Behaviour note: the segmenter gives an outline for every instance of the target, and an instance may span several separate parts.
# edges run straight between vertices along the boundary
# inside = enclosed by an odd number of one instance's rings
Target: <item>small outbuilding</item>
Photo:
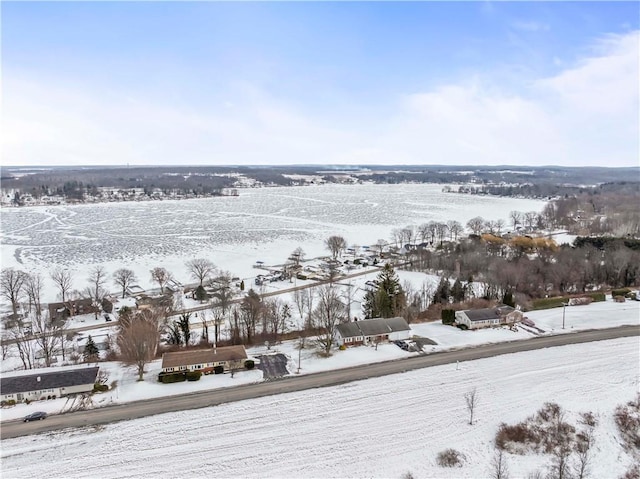
[[[336,326],[335,337],[335,341],[338,346],[350,346],[380,342],[409,339],[410,335],[411,329],[405,319],[401,317],[385,318],[371,319],[344,323]]]
[[[14,375],[5,373],[0,380],[0,397],[2,401],[14,400],[19,403],[25,400],[37,400],[54,398],[93,391],[98,373],[99,367],[85,367],[72,369],[61,369],[56,371]]]

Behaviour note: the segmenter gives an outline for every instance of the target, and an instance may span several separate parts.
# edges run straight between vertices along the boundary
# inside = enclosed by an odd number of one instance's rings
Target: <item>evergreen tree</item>
[[[202,303],[203,302],[207,299],[207,293],[205,289],[202,285],[200,285],[196,288],[195,293],[195,299],[196,299]]]
[[[189,322],[191,314],[189,313],[182,313],[178,321],[178,325],[182,333],[183,338],[185,346],[188,346],[191,335],[190,328],[190,324]]]
[[[85,362],[93,362],[98,361],[99,351],[95,343],[90,335],[89,335],[85,346],[83,355]]]
[[[515,302],[513,296],[513,295],[510,291],[506,291],[503,296],[502,301],[502,303],[508,306],[515,307]]]
[[[438,286],[434,294],[433,303],[442,303],[446,304],[449,303],[449,298],[451,295],[451,287],[448,278],[442,277]]]
[[[464,287],[459,279],[456,279],[451,289],[451,294],[456,302],[460,302],[464,301],[466,294],[466,288]]]
[[[391,265],[387,263],[380,272],[375,282],[376,288],[367,292],[365,296],[363,307],[365,317],[370,318],[375,318],[379,317],[386,318],[398,316],[406,305],[406,298],[397,274]]]

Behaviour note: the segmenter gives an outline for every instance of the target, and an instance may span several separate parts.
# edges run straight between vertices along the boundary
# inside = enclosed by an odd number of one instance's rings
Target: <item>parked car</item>
[[[38,411],[40,412],[35,412],[28,415],[24,417],[24,422],[28,422],[38,420],[43,420],[47,417],[47,413],[46,412]]]

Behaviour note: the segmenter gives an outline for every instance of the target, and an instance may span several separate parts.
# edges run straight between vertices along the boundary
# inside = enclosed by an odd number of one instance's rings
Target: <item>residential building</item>
[[[341,324],[336,327],[335,336],[335,341],[338,346],[350,346],[387,341],[409,339],[411,330],[410,327],[404,318],[398,317],[393,318],[386,318],[372,319],[350,322]]]
[[[495,307],[469,310],[456,311],[455,316],[455,320],[456,324],[465,326],[469,329],[477,329],[489,327],[495,327],[503,325],[510,325],[522,320],[524,314],[519,310],[507,305],[500,305]]]
[[[171,352],[164,353],[162,359],[162,373],[200,371],[205,374],[213,373],[215,366],[222,366],[225,371],[235,368],[244,367],[244,363],[247,358],[247,354],[243,345],[232,346],[202,349]]]
[[[0,380],[0,397],[2,401],[14,400],[18,402],[26,400],[41,400],[89,392],[93,390],[98,374],[99,367],[84,367],[71,369],[58,369],[50,371],[26,374],[4,374]]]

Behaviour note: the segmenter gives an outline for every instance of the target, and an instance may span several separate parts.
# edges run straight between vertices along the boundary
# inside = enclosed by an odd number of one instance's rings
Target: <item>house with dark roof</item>
[[[205,374],[211,374],[216,366],[222,366],[226,372],[239,364],[243,366],[247,356],[246,351],[243,345],[181,351],[171,352],[164,353],[162,357],[162,373],[199,371]]]
[[[455,324],[466,326],[467,329],[478,329],[490,327],[497,327],[503,325],[510,325],[522,320],[523,316],[522,312],[510,306],[504,305],[500,305],[495,307],[469,310],[456,311],[455,316]]]
[[[98,374],[99,367],[82,367],[84,368],[64,369],[28,374],[4,374],[0,379],[0,399],[4,401],[13,400],[20,402],[26,399],[35,400],[54,398],[92,391]]]
[[[71,316],[93,313],[96,313],[96,308],[93,304],[93,300],[88,298],[81,299],[75,299],[64,302],[48,303],[49,316],[51,321],[58,320],[65,320]]]
[[[398,317],[393,318],[382,318],[357,321],[340,324],[335,328],[335,341],[338,346],[351,346],[381,342],[408,339],[412,330],[404,318]]]

